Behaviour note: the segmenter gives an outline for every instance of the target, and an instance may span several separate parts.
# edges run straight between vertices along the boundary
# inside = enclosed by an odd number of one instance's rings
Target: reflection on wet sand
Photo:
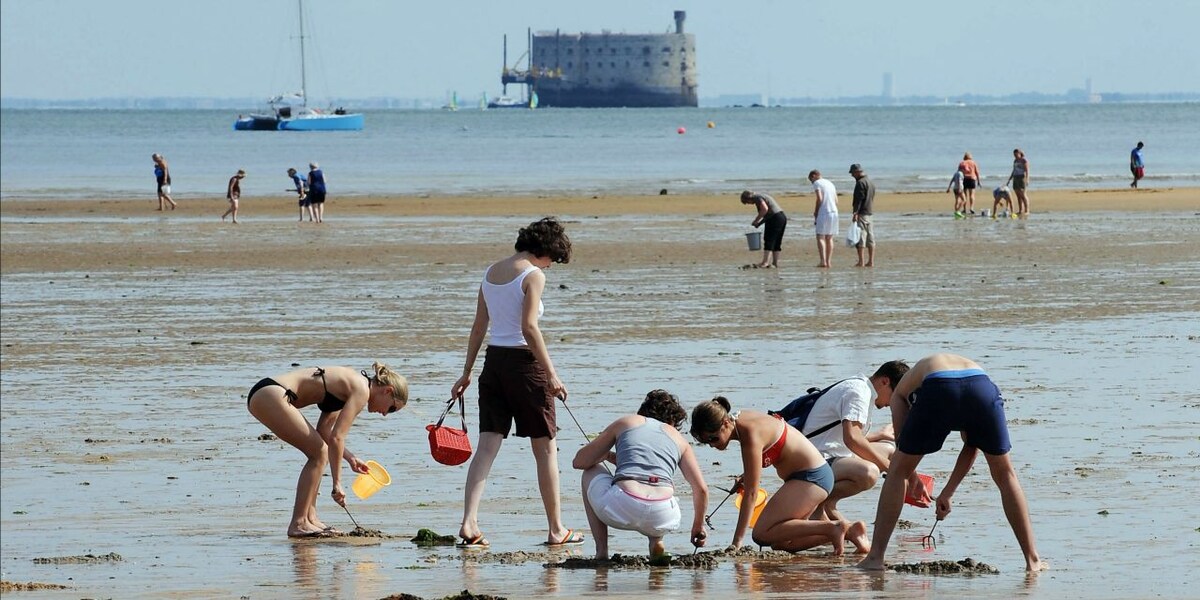
[[[420,527],[451,531],[458,526],[464,470],[431,464],[424,430],[461,367],[463,327],[473,309],[481,265],[495,246],[463,237],[461,220],[391,216],[349,219],[317,232],[261,220],[250,237],[196,221],[39,221],[37,216],[3,216],[3,398],[0,423],[5,579],[71,583],[75,597],[306,597],[377,598],[402,591],[437,598],[463,589],[512,597],[727,598],[758,595],[786,598],[800,590],[833,597],[941,596],[1002,600],[1018,596],[1123,598],[1175,591],[1150,564],[1173,564],[1193,552],[1190,536],[1162,534],[1195,528],[1194,490],[1200,489],[1200,457],[1195,450],[1200,404],[1188,379],[1200,350],[1200,221],[1191,213],[1038,213],[1021,227],[892,214],[879,218],[887,249],[874,271],[844,269],[815,273],[797,237],[792,265],[768,273],[736,269],[746,260],[744,239],[723,215],[697,217],[684,226],[672,214],[592,218],[575,207],[580,253],[546,292],[546,323],[575,413],[586,430],[598,430],[648,390],[664,386],[690,405],[721,391],[749,408],[770,409],[809,386],[836,381],[889,359],[917,357],[935,349],[964,350],[979,358],[1004,391],[1012,435],[1040,547],[1054,566],[1051,577],[1027,578],[986,473],[967,476],[955,497],[955,512],[937,530],[937,549],[919,547],[933,513],[904,510],[919,527],[895,540],[894,562],[976,558],[999,567],[1001,574],[974,578],[862,573],[823,553],[722,563],[713,569],[546,570],[547,554],[523,563],[485,562],[416,547],[407,540]],[[290,364],[368,364],[380,357],[414,374],[411,405],[387,421],[354,425],[354,452],[380,461],[405,481],[351,508],[358,519],[397,534],[388,539],[290,542],[282,530],[295,481],[279,467],[286,448],[245,415],[245,392],[261,373],[286,370]],[[489,481],[492,553],[535,548],[545,527],[530,478]],[[742,470],[730,457],[697,446],[696,454],[710,484]],[[471,237],[504,239],[527,218],[504,213],[479,222]],[[127,563],[41,566],[34,557],[117,552]],[[564,469],[563,512],[572,526],[585,522],[578,493]],[[874,490],[849,499],[842,512],[870,521],[878,494]],[[951,438],[941,455],[927,459],[929,473],[944,481],[960,442]],[[526,453],[498,457],[496,471],[519,473]],[[634,536],[614,536],[612,552],[644,552]],[[560,455],[580,447],[579,434],[565,430],[558,440]],[[737,516],[726,508],[712,519],[724,536]],[[350,526],[325,495],[318,501],[337,526]],[[690,553],[685,534],[667,537],[670,552]],[[271,281],[270,285],[229,285],[248,280]],[[1113,577],[1095,578],[1095,564]]]

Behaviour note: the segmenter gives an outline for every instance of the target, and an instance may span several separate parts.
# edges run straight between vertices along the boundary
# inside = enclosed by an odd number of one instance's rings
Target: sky
[[[453,90],[463,99],[484,92],[499,95],[503,34],[508,34],[510,64],[525,50],[525,31],[660,33],[673,29],[673,10],[687,10],[686,31],[695,34],[700,97],[759,93],[774,97],[830,97],[880,94],[884,71],[893,73],[895,95],[998,95],[1021,92],[1062,93],[1093,79],[1093,90],[1135,93],[1200,92],[1200,0],[1006,0],[673,0],[498,0],[309,0],[309,96],[352,98],[445,98]],[[11,98],[70,99],[121,97],[264,97],[299,88],[296,4],[293,0],[1,0],[0,5],[0,95]]]

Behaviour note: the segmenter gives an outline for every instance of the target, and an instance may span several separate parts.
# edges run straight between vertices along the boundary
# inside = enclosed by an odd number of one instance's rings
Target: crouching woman
[[[608,527],[639,532],[647,537],[651,559],[660,559],[666,555],[663,539],[666,534],[678,528],[681,522],[681,512],[675,494],[673,476],[678,469],[692,488],[693,519],[690,542],[696,547],[703,546],[706,536],[703,518],[707,505],[707,488],[694,453],[679,430],[686,418],[686,413],[675,396],[663,390],[655,390],[648,393],[636,414],[619,417],[594,439],[578,451],[573,461],[573,468],[583,470],[582,483],[585,509],[595,544],[597,559],[608,559]],[[606,459],[616,464],[616,471],[612,475],[602,464]]]
[[[758,491],[763,469],[773,466],[784,483],[763,508],[753,528],[753,542],[776,550],[797,551],[832,543],[835,555],[843,554],[845,541],[850,540],[861,554],[869,551],[865,522],[810,520],[835,485],[832,470],[820,453],[807,438],[780,417],[750,410],[732,413],[730,401],[718,396],[696,406],[692,412],[690,433],[698,441],[722,451],[734,440],[740,444],[744,472],[740,482],[746,490]],[[740,547],[754,509],[755,502],[743,502],[731,544],[733,548]]]

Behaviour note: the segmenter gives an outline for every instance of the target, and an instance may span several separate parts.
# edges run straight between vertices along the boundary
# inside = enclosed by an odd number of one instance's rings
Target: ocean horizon
[[[282,195],[290,185],[285,169],[306,170],[308,162],[319,162],[329,181],[330,197],[378,195],[543,195],[695,193],[732,193],[749,187],[771,193],[808,192],[807,171],[818,168],[842,190],[850,187],[849,164],[861,163],[881,192],[943,191],[964,152],[970,151],[980,165],[985,189],[1003,184],[1011,168],[1012,148],[1023,148],[1031,164],[1031,194],[1040,189],[1115,189],[1129,185],[1128,154],[1137,141],[1144,141],[1147,172],[1143,187],[1200,187],[1200,103],[1150,103],[1144,104],[854,107],[842,106],[749,108],[469,110],[449,111],[403,109],[365,111],[366,128],[359,132],[242,132],[231,129],[237,113],[229,110],[0,109],[0,199],[103,199],[154,196],[151,153],[164,153],[171,167],[174,197],[186,199],[223,196],[228,177],[241,168],[249,172],[242,189],[245,197]]]

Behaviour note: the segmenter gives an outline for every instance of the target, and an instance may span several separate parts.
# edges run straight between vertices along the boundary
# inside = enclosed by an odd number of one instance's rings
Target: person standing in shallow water
[[[221,220],[224,221],[226,217],[232,214],[232,223],[237,224],[238,222],[237,217],[239,208],[240,192],[240,182],[245,176],[245,171],[240,169],[230,179],[227,186],[227,199],[229,203],[229,208],[221,215]]]
[[[1017,202],[1016,215],[1027,219],[1029,211],[1027,192],[1027,188],[1030,174],[1029,169],[1029,164],[1022,150],[1018,148],[1013,150],[1014,159],[1011,173],[1008,181],[1011,182],[1013,191],[1017,197]]]
[[[754,266],[758,268],[777,268],[781,248],[781,243],[787,224],[787,218],[775,199],[767,194],[748,191],[742,191],[740,199],[742,204],[754,204],[757,210],[756,216],[752,222],[752,226],[756,228],[765,224],[763,239],[763,254],[761,262]]]
[[[1144,177],[1144,160],[1143,153],[1144,143],[1139,141],[1134,149],[1130,152],[1130,168],[1133,179],[1129,187],[1136,189],[1140,180]]]
[[[345,493],[341,484],[340,462],[343,458],[355,473],[366,473],[369,468],[346,447],[346,437],[356,417],[364,410],[385,416],[405,407],[408,397],[408,380],[377,361],[369,374],[346,367],[306,368],[262,379],[251,388],[247,396],[247,408],[252,415],[283,441],[303,452],[307,459],[299,477],[292,516],[287,531],[288,537],[315,537],[340,533],[322,522],[317,516],[316,505],[323,470],[328,462],[332,482],[332,499],[341,506],[345,506]],[[321,412],[315,429],[301,413],[301,409],[316,404]]]
[[[877,406],[890,405],[894,429],[898,432],[896,452],[892,455],[886,480],[880,494],[870,552],[857,566],[870,570],[884,570],[885,553],[903,506],[906,489],[923,506],[932,499],[917,476],[917,466],[925,455],[939,451],[951,430],[960,430],[964,444],[949,479],[936,499],[936,518],[942,521],[951,511],[951,497],[972,466],[979,450],[983,450],[993,482],[999,489],[1004,512],[1024,555],[1027,572],[1039,571],[1046,568],[1037,551],[1026,499],[1009,456],[1011,446],[1000,391],[977,363],[965,357],[944,353],[924,357],[902,376],[884,405],[877,400]]]
[[[555,218],[547,217],[520,229],[512,255],[489,266],[485,272],[477,294],[476,309],[462,374],[452,387],[451,398],[461,399],[470,385],[474,363],[486,336],[490,336],[479,381],[479,434],[476,451],[468,469],[464,492],[464,508],[457,546],[461,548],[487,547],[489,543],[478,525],[478,512],[486,482],[502,444],[515,423],[517,437],[529,437],[534,456],[539,490],[548,525],[546,544],[552,546],[583,544],[583,534],[563,526],[561,517],[558,462],[555,438],[557,430],[555,400],[567,401],[567,389],[558,376],[538,324],[543,311],[542,295],[545,285],[545,270],[555,263],[568,264],[571,254],[571,243],[562,225]]]
[[[301,175],[293,168],[288,168],[287,173],[293,183],[294,189],[298,196],[299,216],[299,221],[303,222],[306,211],[309,217],[309,222],[313,221],[312,209],[307,197],[307,189],[308,183],[306,177]]]
[[[833,243],[831,238],[838,233],[838,219],[837,192],[833,183],[822,177],[818,170],[811,170],[808,176],[815,193],[815,204],[813,214],[819,261],[817,268],[830,268]]]
[[[309,192],[307,197],[313,217],[317,223],[323,223],[324,205],[326,198],[326,182],[323,172],[316,162],[311,162],[308,180]]]
[[[975,213],[973,206],[975,194],[975,189],[981,185],[981,178],[977,163],[974,161],[970,152],[965,152],[962,160],[958,166],[958,170],[963,173],[963,184],[966,202],[966,206],[967,214],[974,215]]]
[[[158,211],[163,211],[166,203],[169,203],[172,210],[176,209],[177,203],[170,196],[170,190],[171,179],[168,165],[164,158],[161,154],[155,153],[152,156],[157,187]]]
[[[875,193],[875,187],[863,170],[860,164],[856,163],[850,166],[849,173],[856,179],[853,194],[852,222],[858,223],[861,233],[859,240],[856,244],[857,260],[856,267],[873,267],[875,248],[876,243],[872,224],[873,204]],[[866,251],[866,260],[864,263],[864,247]]]

